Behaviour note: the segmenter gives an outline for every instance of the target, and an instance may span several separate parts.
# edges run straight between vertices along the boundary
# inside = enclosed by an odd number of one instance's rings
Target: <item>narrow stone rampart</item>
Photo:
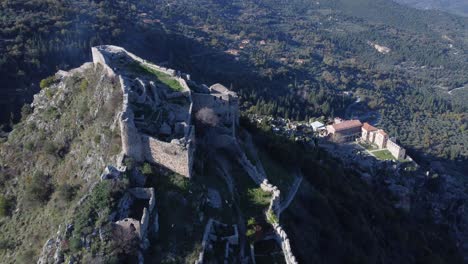
[[[97,47],[92,47],[91,50],[92,50],[92,54],[93,62],[95,65],[100,64],[103,66],[106,71],[107,75],[110,77],[115,77],[115,75],[116,75],[114,71],[107,63],[105,58],[101,52],[99,51]]]
[[[260,186],[262,190],[271,193],[272,196],[268,210],[265,213],[266,219],[270,218],[269,214],[273,213],[279,222],[281,212],[281,194],[280,190],[269,182],[260,161],[256,167],[251,162],[247,157],[244,151],[240,147],[237,143],[237,148],[239,152],[239,156],[238,160],[241,165],[247,173],[252,179],[255,182]],[[288,236],[281,226],[278,222],[273,222],[272,225],[275,232],[275,238],[279,244],[280,244],[287,264],[296,264],[298,263],[294,255],[293,255]]]
[[[214,220],[210,218],[207,223],[205,227],[204,234],[202,240],[202,248],[198,258],[195,262],[195,264],[203,264],[204,262],[204,257],[206,249],[209,243],[209,237],[212,230],[213,222]]]

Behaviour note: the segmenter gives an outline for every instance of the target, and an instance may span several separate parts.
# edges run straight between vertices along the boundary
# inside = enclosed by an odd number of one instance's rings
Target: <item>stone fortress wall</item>
[[[210,87],[195,84],[199,87],[203,87],[202,91],[195,92],[190,89],[187,81],[191,82],[189,74],[183,74],[174,70],[154,65],[119,47],[113,46],[100,46],[92,48],[93,61],[95,65],[100,64],[106,69],[107,74],[111,77],[118,76],[123,93],[123,106],[119,120],[121,131],[123,153],[139,162],[146,161],[156,163],[184,176],[191,177],[195,150],[195,132],[192,123],[192,117],[196,112],[205,107],[213,109],[220,119],[222,124],[232,130],[233,137],[239,122],[239,103],[237,94],[220,84],[216,84]],[[182,131],[183,137],[166,142],[141,132],[136,125],[138,121],[131,106],[131,96],[135,97],[134,86],[134,80],[125,76],[124,70],[112,64],[112,58],[118,53],[123,53],[133,61],[151,69],[167,74],[179,82],[183,90],[166,95],[168,99],[184,96],[189,100],[190,104],[183,121],[176,124],[175,133]],[[151,82],[151,89],[147,88],[141,80],[137,79],[145,94],[150,90],[154,93],[156,86]],[[140,103],[146,99],[139,96],[136,100]],[[154,102],[160,99],[155,97]]]
[[[193,156],[195,151],[194,140],[194,129],[191,124],[192,104],[191,91],[183,78],[175,76],[176,72],[173,70],[164,68],[151,64],[119,47],[111,46],[92,47],[93,61],[96,64],[100,64],[106,69],[109,76],[114,77],[118,74],[123,94],[123,107],[121,112],[119,121],[120,125],[122,142],[122,147],[124,154],[140,162],[146,161],[159,164],[177,173],[190,178],[192,173]],[[109,58],[112,54],[119,53],[124,53],[135,61],[153,69],[160,71],[174,77],[180,84],[183,88],[182,94],[188,97],[190,104],[189,112],[185,121],[184,135],[183,138],[173,140],[170,142],[166,142],[140,132],[135,124],[135,115],[130,103],[130,95],[132,87],[131,80],[118,73],[119,69],[113,68]]]
[[[261,162],[257,162],[257,165],[253,165],[245,153],[240,147],[237,143],[238,152],[240,153],[238,160],[239,163],[244,169],[251,178],[263,191],[268,192],[272,195],[270,200],[270,204],[268,209],[265,213],[268,220],[270,213],[274,215],[279,221],[280,215],[285,208],[284,206],[281,206],[281,194],[280,190],[269,182]],[[272,225],[275,232],[275,239],[281,247],[287,264],[296,264],[298,263],[292,251],[290,241],[287,234],[281,225],[277,222],[273,222]]]
[[[238,97],[236,93],[231,91],[222,85],[220,84],[216,84],[209,87],[205,87],[204,91],[194,92],[192,93],[193,101],[194,101],[193,108],[194,113],[205,107],[211,108],[218,116],[222,124],[232,129],[233,137],[235,134],[235,129],[239,123],[239,102]]]
[[[104,67],[106,71],[108,76],[112,78],[113,77],[115,77],[115,73],[112,68],[108,65],[106,59],[103,55],[98,49],[97,47],[92,47],[92,54],[93,62],[95,65],[100,64]]]
[[[190,76],[178,73],[174,70],[161,67],[149,63],[119,47],[113,46],[99,46],[92,48],[93,63],[86,64],[75,70],[81,70],[87,67],[93,67],[102,66],[108,77],[118,79],[123,95],[122,108],[117,116],[121,133],[122,151],[117,159],[117,167],[108,165],[101,176],[101,181],[108,180],[119,180],[128,169],[122,164],[125,156],[141,162],[146,161],[156,163],[189,178],[192,174],[195,148],[195,131],[191,121],[194,104],[192,97],[192,92],[186,82],[190,80]],[[151,68],[169,75],[179,82],[183,89],[182,92],[173,93],[169,95],[170,99],[184,97],[188,98],[190,104],[184,119],[182,131],[183,137],[166,142],[141,132],[138,128],[139,117],[136,117],[131,103],[135,101],[135,83],[140,83],[145,93],[155,93],[156,86],[150,82],[148,87],[138,78],[133,80],[124,74],[123,70],[113,65],[112,56],[123,53],[137,62]],[[157,233],[159,230],[159,217],[156,206],[156,197],[154,188],[135,187],[127,190],[126,194],[120,199],[117,212],[113,212],[111,221],[113,221],[120,235],[124,237],[129,237],[133,234],[137,235],[140,243],[138,252],[138,263],[144,263],[144,251],[149,245],[148,232]],[[73,225],[67,225],[64,231],[61,225],[55,237],[48,239],[44,246],[37,264],[52,263],[63,263],[60,259],[63,255],[62,248],[62,241]],[[136,200],[147,200],[140,217],[131,218],[129,213]],[[237,227],[234,227],[235,235],[220,238],[228,240],[232,244],[238,243],[238,236]],[[238,108],[231,107],[234,114],[228,116],[237,117],[231,124],[238,124]],[[78,203],[76,209],[80,207],[90,194],[86,194]],[[69,72],[61,71],[57,74],[64,76],[71,74],[73,70]],[[145,176],[131,176],[138,178],[143,177],[143,182],[137,186],[144,186]],[[97,182],[90,187],[89,193],[97,186]],[[137,96],[138,103],[145,103],[139,101],[143,97]],[[216,107],[215,103],[206,107]]]

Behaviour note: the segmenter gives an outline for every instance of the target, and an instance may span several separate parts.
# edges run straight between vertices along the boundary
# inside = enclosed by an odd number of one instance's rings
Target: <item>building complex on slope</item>
[[[327,126],[327,132],[331,140],[338,143],[351,142],[358,140],[370,144],[377,146],[378,149],[387,149],[395,159],[401,160],[405,159],[406,155],[405,149],[398,145],[395,139],[389,137],[385,131],[377,128],[367,123],[362,124],[359,120],[343,120],[336,118],[333,124]]]
[[[360,137],[362,124],[359,120],[347,120],[343,121],[340,119],[336,119],[334,124],[327,126],[327,132],[330,134],[333,141],[341,143],[344,142],[351,142],[355,140]]]

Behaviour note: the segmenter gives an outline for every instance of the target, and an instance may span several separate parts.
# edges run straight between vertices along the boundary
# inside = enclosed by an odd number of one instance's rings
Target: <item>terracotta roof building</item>
[[[381,149],[386,148],[388,139],[388,136],[386,132],[382,130],[378,130],[375,137],[375,144]]]
[[[362,131],[361,140],[367,143],[374,144],[380,149],[386,149],[392,154],[395,159],[401,160],[405,159],[406,155],[406,150],[402,147],[397,144],[395,140],[389,139],[388,134],[384,130],[376,128],[365,122],[362,127]]]
[[[361,136],[361,131],[362,123],[358,120],[348,120],[337,123],[327,126],[327,131],[331,136],[332,140],[336,142],[348,142],[353,141]]]
[[[378,129],[374,127],[366,122],[366,123],[363,124],[362,129],[361,139],[366,142],[373,143],[374,143],[375,139],[376,133],[378,130]]]
[[[375,127],[366,122],[365,122],[362,127],[362,129],[369,132],[373,131],[377,131],[378,129]]]

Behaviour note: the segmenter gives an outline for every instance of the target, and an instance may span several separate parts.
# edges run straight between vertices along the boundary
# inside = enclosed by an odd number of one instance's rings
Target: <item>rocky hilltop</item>
[[[392,259],[400,263],[423,262],[429,258],[446,260],[450,263],[461,262],[455,244],[444,229],[430,221],[416,223],[394,205],[393,197],[383,195],[381,190],[365,183],[356,171],[346,167],[319,148],[270,133],[268,128],[256,125],[240,116],[238,95],[221,84],[207,85],[194,82],[188,74],[156,65],[116,46],[92,47],[93,61],[69,72],[61,71],[41,82],[42,89],[31,105],[23,107],[22,120],[0,144],[0,258],[2,263],[300,263],[316,262],[341,263],[350,259],[362,263],[375,263],[383,259]]]
[[[240,146],[236,135],[239,128],[239,108],[237,95],[220,84],[208,86],[191,81],[189,75],[152,64],[117,46],[92,47],[93,61],[69,72],[59,71],[56,75],[45,80],[46,86],[35,98],[31,106],[25,108],[24,120],[19,124],[2,145],[2,177],[10,177],[19,171],[31,178],[32,184],[45,184],[49,189],[46,193],[37,186],[28,187],[28,183],[13,178],[5,196],[15,200],[17,209],[11,212],[11,221],[3,223],[1,229],[13,231],[17,227],[14,223],[21,221],[32,228],[23,233],[30,235],[41,235],[37,242],[54,233],[45,243],[40,252],[29,249],[25,239],[5,233],[4,237],[13,245],[4,255],[5,261],[13,263],[17,258],[32,259],[39,255],[38,263],[93,263],[110,261],[143,263],[157,253],[163,253],[159,258],[175,258],[178,249],[182,260],[187,250],[170,247],[165,250],[155,243],[168,238],[161,234],[180,227],[187,228],[184,223],[191,226],[190,234],[199,246],[189,249],[191,262],[204,263],[220,258],[230,262],[249,261],[253,256],[246,248],[244,221],[239,214],[239,220],[225,218],[230,222],[225,223],[215,217],[219,213],[205,213],[203,207],[219,210],[227,200],[220,193],[219,187],[206,187],[205,179],[194,182],[191,178],[203,175],[194,171],[194,162],[204,160],[197,157],[202,151],[196,151],[196,145],[203,149],[206,144],[203,135],[209,135],[211,151],[223,149],[231,157],[218,166],[225,168],[224,173],[231,174],[226,167],[234,160],[244,175],[253,179],[253,190],[262,194],[264,209],[258,208],[258,212],[271,220],[273,233],[283,251],[286,263],[296,263],[286,233],[278,223],[279,213],[285,208],[280,206],[280,190],[269,182],[262,168],[252,164]],[[188,214],[196,218],[181,219],[171,224],[162,213],[170,199],[183,203]],[[30,205],[28,196],[36,196],[44,200],[38,205]],[[223,244],[223,253],[213,252],[214,243]],[[13,189],[25,184],[26,193],[18,195]],[[20,169],[13,161],[31,159]],[[197,134],[193,120],[197,120],[200,134]],[[231,175],[223,175],[227,178],[233,192]],[[26,255],[14,249],[22,248],[28,251]],[[45,206],[47,210],[39,210],[39,206]],[[48,213],[53,220],[48,222]],[[37,218],[41,223],[34,223]],[[213,160],[211,166],[218,162]]]

